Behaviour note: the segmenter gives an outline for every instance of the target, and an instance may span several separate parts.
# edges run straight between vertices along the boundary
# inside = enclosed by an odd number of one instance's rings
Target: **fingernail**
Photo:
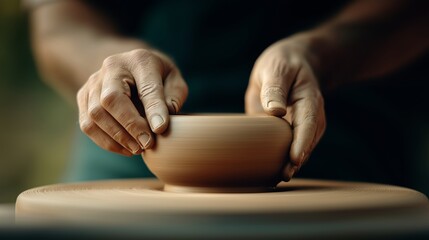
[[[299,166],[297,165],[291,164],[293,163],[288,163],[285,168],[284,171],[284,175],[285,181],[289,181],[299,169]]]
[[[159,115],[154,115],[151,119],[151,124],[154,130],[155,129],[156,129],[160,127],[164,122],[163,118]]]
[[[135,142],[133,141],[129,141],[128,144],[128,149],[134,154],[135,154],[140,150],[140,146]]]
[[[287,113],[286,112],[284,104],[281,103],[276,101],[269,101],[267,105],[268,109],[272,112],[277,116],[283,116]]]
[[[150,135],[147,133],[142,133],[142,134],[138,136],[138,139],[143,149],[146,149],[150,144]]]
[[[179,109],[177,102],[173,100],[171,100],[172,106],[174,107],[175,113],[178,113]]]
[[[283,104],[279,103],[281,102],[273,101],[269,101],[267,106],[271,109],[272,108],[282,108],[284,107]]]

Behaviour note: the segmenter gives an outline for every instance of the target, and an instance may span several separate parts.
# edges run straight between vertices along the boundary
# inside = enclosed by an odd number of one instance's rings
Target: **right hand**
[[[101,148],[127,156],[140,153],[144,150],[152,147],[154,143],[153,133],[160,134],[167,129],[169,122],[169,115],[179,112],[188,94],[188,88],[178,69],[170,59],[159,52],[141,49],[135,50],[111,56],[105,59],[100,70],[91,75],[88,80],[77,93],[77,100],[79,111],[79,121],[82,131],[90,137]]]
[[[307,35],[297,35],[279,41],[273,44],[264,51],[257,60],[252,71],[248,88],[246,92],[246,112],[252,114],[265,113],[271,115],[285,118],[292,125],[293,133],[293,139],[289,152],[289,160],[285,165],[283,171],[283,180],[288,182],[307,160],[311,153],[322,137],[326,127],[326,120],[324,106],[324,100],[319,86],[319,82],[314,72],[314,65],[311,60],[315,58],[307,42],[309,42]]]

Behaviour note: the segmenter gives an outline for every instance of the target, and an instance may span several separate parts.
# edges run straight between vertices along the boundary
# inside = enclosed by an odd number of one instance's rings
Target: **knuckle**
[[[130,120],[124,124],[124,128],[130,133],[135,133],[139,132],[138,130],[143,126],[142,124],[138,124],[138,123],[136,119],[132,119]]]
[[[149,50],[143,49],[136,49],[138,50],[134,50],[129,53],[130,57],[130,61],[134,63],[139,64],[145,65],[153,61],[154,57],[153,53]]]
[[[316,122],[318,110],[317,103],[313,97],[309,97],[306,101],[303,121],[306,122],[313,123],[311,122]]]
[[[304,122],[306,122],[308,124],[315,125],[317,122],[317,115],[316,115],[313,113],[307,113],[304,117]]]
[[[97,72],[96,72],[92,74],[91,75],[88,79],[88,82],[92,82],[96,80],[98,77],[99,73]]]
[[[115,67],[119,64],[119,57],[117,55],[114,55],[110,56],[104,59],[102,66],[104,68],[109,69]]]
[[[146,49],[136,49],[134,50],[133,50],[129,52],[130,56],[134,57],[135,58],[144,58],[151,57],[152,55],[151,51]]]
[[[154,96],[159,92],[162,87],[162,83],[160,83],[153,81],[149,81],[151,82],[146,82],[146,84],[140,88],[139,89],[139,95],[142,101],[146,99],[147,98],[155,98]]]
[[[126,143],[129,139],[128,134],[127,134],[123,131],[119,129],[118,131],[117,129],[117,131],[113,133],[112,138],[119,143]]]
[[[296,119],[295,126],[295,127],[304,126],[311,129],[311,131],[315,131],[319,122],[320,122],[320,109],[315,100],[315,97],[310,97],[306,99],[305,99],[301,109],[302,109],[302,111]]]
[[[133,69],[138,69],[136,68],[141,67],[145,70],[155,70],[161,72],[162,72],[164,68],[164,65],[161,59],[156,55],[149,50],[143,49],[136,49],[138,50],[134,50],[129,53],[129,58],[130,68]],[[144,71],[142,74],[145,76],[145,72],[151,72],[149,71]],[[156,68],[154,69],[149,69],[151,68]]]
[[[83,101],[81,100],[85,99],[85,94],[84,87],[81,87],[78,91],[76,95],[76,98],[78,102]]]
[[[96,122],[100,121],[104,116],[105,112],[104,108],[100,105],[98,105],[91,107],[88,111],[88,113],[91,119]]]
[[[88,135],[89,135],[93,132],[96,127],[96,124],[92,121],[88,119],[84,119],[86,120],[81,120],[80,123],[80,127],[82,131],[83,132]]]
[[[269,76],[273,76],[279,78],[279,80],[283,80],[286,77],[295,75],[303,66],[303,61],[302,56],[298,55],[299,54],[287,53],[285,54],[284,52],[275,50],[276,49],[271,49],[261,56],[261,58],[257,61],[261,66],[262,74]]]
[[[112,90],[108,90],[110,91],[104,91],[101,96],[100,98],[100,102],[103,107],[108,108],[109,108],[114,105],[116,101],[120,98],[122,94],[120,92]]]
[[[287,63],[289,68],[294,69],[300,69],[303,65],[303,57],[300,55],[296,54],[292,54],[289,58]]]
[[[162,105],[162,101],[158,99],[154,99],[150,101],[147,101],[144,103],[145,109],[148,115],[151,115],[151,113],[156,111],[156,109],[159,109]]]
[[[302,125],[309,129],[309,131],[315,133],[317,129],[318,121],[318,117],[316,115],[312,114],[307,114],[309,115],[305,115],[302,122]]]

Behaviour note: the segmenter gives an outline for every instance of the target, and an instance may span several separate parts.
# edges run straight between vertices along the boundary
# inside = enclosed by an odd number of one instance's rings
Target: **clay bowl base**
[[[218,187],[193,187],[181,186],[165,184],[163,188],[163,191],[167,192],[178,193],[253,193],[272,192],[276,190],[275,187],[228,187],[230,188],[224,187],[226,188]]]

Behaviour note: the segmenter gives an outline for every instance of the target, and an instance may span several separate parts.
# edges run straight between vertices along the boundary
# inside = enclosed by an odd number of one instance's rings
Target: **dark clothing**
[[[90,1],[98,7],[102,7],[104,13],[110,16],[118,23],[125,34],[137,36],[173,58],[181,71],[189,86],[189,97],[182,111],[187,112],[244,112],[244,95],[253,64],[262,51],[273,43],[295,33],[315,26],[332,15],[342,7],[347,1],[271,1],[250,1],[218,0],[200,1],[182,0],[160,1],[95,1]]]
[[[347,1],[264,1],[258,2],[238,1],[98,1],[91,0],[91,4],[111,18],[124,34],[139,37],[173,58],[177,64],[189,86],[190,94],[182,111],[187,112],[244,112],[244,96],[251,70],[255,60],[263,50],[273,43],[292,34],[314,27],[333,15],[345,5]],[[428,186],[422,183],[428,182],[429,162],[429,116],[425,94],[428,85],[427,57],[421,59],[397,75],[372,83],[365,83],[358,86],[345,86],[325,95],[328,126],[324,137],[308,162],[297,176],[304,177],[365,181],[388,183],[412,187],[428,193]],[[136,161],[100,149],[87,137],[80,135],[77,142],[77,149],[69,177],[72,181],[108,178],[124,178],[150,176],[149,172],[142,162],[140,156],[136,156]]]

